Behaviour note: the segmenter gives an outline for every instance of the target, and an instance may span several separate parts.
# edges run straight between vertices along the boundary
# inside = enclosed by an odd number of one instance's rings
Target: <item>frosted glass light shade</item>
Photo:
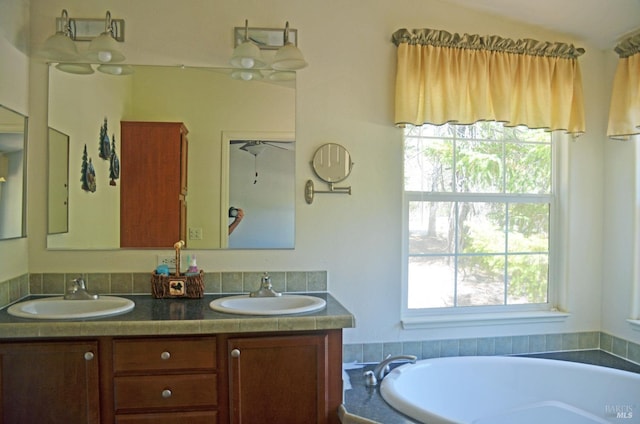
[[[97,70],[103,73],[113,75],[128,75],[133,74],[134,70],[130,65],[124,65],[106,64],[102,64],[97,67]]]
[[[300,69],[306,67],[307,63],[304,58],[301,51],[297,47],[290,43],[287,43],[277,51],[271,67],[276,70],[289,71]]]
[[[72,39],[60,31],[58,31],[46,40],[40,55],[44,58],[57,62],[72,61],[78,59],[78,51],[76,46]]]
[[[246,69],[263,67],[267,64],[262,60],[260,50],[255,44],[250,41],[245,41],[236,47],[230,60],[230,63],[233,67]]]
[[[112,36],[110,32],[104,32],[92,41],[87,52],[87,59],[94,62],[105,63],[119,62],[124,61],[125,57],[118,49],[117,41]]]
[[[90,64],[82,63],[60,63],[56,65],[56,68],[64,72],[68,73],[86,75],[95,73]]]
[[[269,79],[273,81],[288,81],[295,80],[297,74],[293,71],[275,71],[269,75]]]
[[[263,78],[262,74],[259,70],[253,69],[238,69],[233,71],[231,75],[232,79],[248,81],[255,80],[259,80]]]

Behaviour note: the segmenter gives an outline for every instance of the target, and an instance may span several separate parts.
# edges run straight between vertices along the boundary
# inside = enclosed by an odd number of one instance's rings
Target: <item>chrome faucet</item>
[[[376,386],[384,377],[389,371],[389,365],[393,362],[400,360],[405,360],[411,363],[416,363],[417,357],[413,355],[401,355],[393,356],[389,355],[375,367],[373,371],[370,370],[365,372],[364,374],[366,378],[366,386]]]
[[[261,285],[259,289],[249,293],[250,297],[275,297],[280,296],[283,294],[275,291],[271,283],[271,278],[267,275],[269,274],[265,272],[261,280]]]
[[[82,277],[78,277],[72,281],[72,285],[65,295],[63,299],[70,300],[95,300],[99,298],[99,294],[92,294],[87,291],[86,287],[86,283]]]

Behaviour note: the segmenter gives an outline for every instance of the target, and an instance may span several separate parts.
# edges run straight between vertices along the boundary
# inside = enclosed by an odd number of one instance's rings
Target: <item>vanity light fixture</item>
[[[124,42],[124,19],[112,19],[108,10],[105,19],[69,18],[67,10],[63,9],[60,18],[56,19],[56,33],[45,41],[44,46],[39,55],[51,62],[57,62],[56,68],[64,72],[76,74],[93,74],[94,70],[90,63],[100,63],[109,64],[108,67],[97,67],[100,72],[116,75],[126,75],[133,72],[133,68],[129,66],[112,66],[111,63],[123,61],[126,57],[118,50],[117,41]],[[92,41],[85,55],[79,52],[74,41]]]
[[[287,21],[285,26],[284,35],[284,45],[277,51],[273,62],[271,66],[273,69],[281,71],[292,71],[304,68],[308,65],[304,58],[300,49],[289,41],[289,22]]]
[[[245,28],[234,27],[234,51],[229,63],[241,72],[233,72],[232,77],[236,79],[252,80],[264,77],[262,73],[258,74],[257,69],[269,69],[277,71],[267,75],[270,80],[286,81],[294,79],[296,70],[306,67],[307,63],[297,45],[297,29],[289,29],[289,22],[286,22],[285,28],[262,28],[248,27],[248,20],[245,20]],[[269,50],[276,51],[270,67],[268,65],[269,60],[262,59],[261,50]],[[254,73],[246,73],[241,70],[250,70]]]
[[[87,53],[87,58],[92,61],[97,61],[101,63],[110,63],[123,61],[125,57],[118,49],[116,38],[118,33],[118,26],[112,21],[110,11],[106,11],[105,24],[105,29],[99,36],[92,40]]]
[[[236,46],[229,63],[235,68],[242,68],[244,69],[261,68],[267,64],[262,60],[260,49],[257,45],[250,40],[249,33],[248,20],[245,20],[245,27],[244,38],[241,44]]]
[[[69,18],[67,10],[63,8],[61,15],[61,17],[57,23],[57,29],[55,34],[51,36],[45,41],[44,46],[40,54],[43,57],[50,60],[64,62],[77,60],[79,55],[77,48],[74,42],[75,32],[74,30],[75,26],[74,21]]]

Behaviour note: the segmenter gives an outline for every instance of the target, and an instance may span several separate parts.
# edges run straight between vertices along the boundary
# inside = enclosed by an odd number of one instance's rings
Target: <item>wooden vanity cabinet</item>
[[[304,424],[338,424],[338,407],[342,402],[342,329],[321,331],[250,333],[186,336],[100,337],[94,340],[71,339],[48,341],[8,341],[0,343],[0,424],[28,423],[119,424],[261,424],[265,423]]]
[[[187,183],[188,131],[184,124],[179,122],[143,122],[121,121],[120,229],[120,247],[170,248],[178,240],[186,240],[186,205]]]
[[[157,338],[113,339],[113,401],[115,416],[115,423],[146,424],[156,423],[171,424],[185,423],[200,424],[216,424],[218,413],[218,387],[216,337],[176,338]]]
[[[225,358],[228,374],[229,422],[233,424],[276,423],[302,424],[319,423],[338,423],[338,408],[342,401],[342,332],[335,330],[287,335],[277,334],[266,335],[259,334],[225,337],[226,353]]]
[[[0,343],[0,389],[1,403],[0,422],[4,424],[25,423],[59,423],[96,424],[100,423],[99,373],[98,346],[97,341],[62,341],[58,342],[28,342]]]

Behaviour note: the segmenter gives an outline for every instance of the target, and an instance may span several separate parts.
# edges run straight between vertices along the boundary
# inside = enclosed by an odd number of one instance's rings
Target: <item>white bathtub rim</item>
[[[382,397],[391,407],[408,416],[419,421],[424,421],[430,424],[441,424],[484,423],[490,421],[482,421],[489,417],[501,415],[524,408],[531,408],[535,402],[513,405],[503,410],[492,412],[474,418],[460,421],[454,417],[444,416],[403,398],[396,390],[397,380],[406,372],[415,367],[427,367],[450,362],[454,363],[464,361],[468,364],[472,364],[480,366],[484,364],[500,363],[504,361],[515,364],[526,364],[526,363],[577,370],[594,371],[608,374],[613,376],[617,375],[625,379],[640,380],[640,374],[628,371],[596,365],[554,359],[510,356],[459,356],[457,357],[448,357],[419,360],[414,364],[406,364],[396,368],[384,378],[380,386],[380,393]],[[589,416],[593,423],[611,423],[590,412],[560,401],[545,401],[553,403],[557,406],[564,405],[564,409],[576,409]]]

